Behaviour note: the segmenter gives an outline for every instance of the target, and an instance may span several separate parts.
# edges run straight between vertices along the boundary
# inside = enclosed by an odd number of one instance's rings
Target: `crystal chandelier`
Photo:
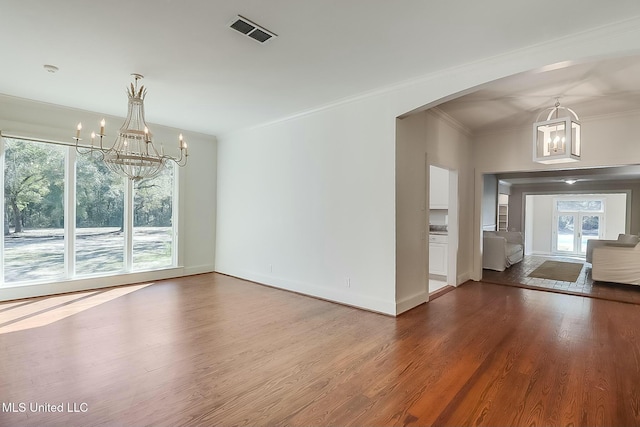
[[[121,176],[137,181],[156,177],[165,169],[167,162],[172,161],[181,167],[186,165],[188,154],[187,145],[181,133],[178,139],[179,158],[165,155],[163,147],[158,152],[152,140],[152,134],[145,122],[144,109],[144,99],[147,92],[143,85],[138,88],[138,81],[144,77],[139,74],[132,74],[135,80],[127,90],[128,98],[128,114],[113,145],[109,148],[103,147],[103,140],[105,136],[105,120],[100,121],[100,133],[91,132],[91,146],[80,146],[82,125],[78,123],[76,135],[74,139],[76,143],[76,151],[81,154],[87,154],[98,153],[105,164],[110,170]],[[95,145],[96,136],[99,140],[99,145]]]
[[[552,164],[579,161],[581,154],[581,125],[578,116],[572,109],[560,106],[560,102],[557,98],[554,107],[549,108],[541,112],[533,125],[533,161],[545,164]],[[547,111],[549,111],[545,121],[539,121],[542,114]]]

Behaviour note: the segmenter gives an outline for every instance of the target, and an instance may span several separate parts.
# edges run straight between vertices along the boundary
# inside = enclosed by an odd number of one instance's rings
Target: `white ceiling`
[[[179,0],[0,0],[0,54],[2,58],[0,93],[124,117],[126,106],[125,89],[133,72],[144,74],[148,93],[146,107],[149,122],[216,135],[288,116],[348,97],[452,67],[640,16],[640,1],[618,0],[614,3],[590,0],[520,2],[509,0],[464,1],[390,0]],[[262,46],[227,27],[238,13],[277,33],[279,37]],[[522,93],[516,85],[511,94],[497,93],[518,107]],[[546,100],[540,97],[519,107],[525,109],[542,106]],[[44,71],[43,64],[54,64],[61,70],[54,75]],[[469,121],[470,128],[484,125]]]
[[[554,105],[556,98],[563,107],[571,108],[581,119],[630,111],[640,110],[640,56],[628,56],[580,64],[559,64],[551,70],[522,73],[489,83],[472,93],[442,104],[437,107],[473,133],[493,132],[507,129],[531,126],[540,114]]]
[[[494,132],[506,129],[530,127],[542,112],[553,106],[557,98],[563,106],[573,109],[581,119],[640,110],[640,56],[628,56],[580,64],[560,64],[552,69],[524,73],[489,83],[476,91],[436,106],[439,110],[447,114],[472,133]],[[497,177],[502,181],[514,185],[558,184],[569,178],[576,179],[580,182],[637,180],[640,176],[640,165],[608,168],[594,168],[574,170],[557,170],[501,174]]]

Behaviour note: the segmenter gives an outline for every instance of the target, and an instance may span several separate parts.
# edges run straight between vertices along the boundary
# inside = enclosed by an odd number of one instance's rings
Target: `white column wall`
[[[216,263],[216,271],[266,284],[381,312],[394,314],[394,272],[393,256],[395,243],[394,226],[394,118],[381,98],[343,105],[314,114],[220,138],[219,195]]]
[[[459,215],[458,234],[461,238],[457,243],[451,240],[455,236],[451,232],[449,244],[458,246],[457,257],[456,285],[469,279],[471,272],[471,240],[467,237],[472,233],[473,207],[473,177],[471,165],[471,140],[469,135],[463,130],[434,113],[429,111],[411,115],[396,121],[396,314],[401,313],[428,300],[428,284],[425,280],[427,276],[428,243],[426,239],[428,232],[428,189],[426,173],[429,164],[458,171],[458,193],[456,197]],[[450,230],[454,225],[450,222]]]
[[[473,145],[471,137],[462,129],[433,113],[427,112],[426,116],[427,140],[427,155],[430,164],[458,171],[458,234],[459,238],[457,260],[456,284],[460,284],[470,279],[472,255],[472,247],[470,236],[473,230],[473,202],[474,198],[473,187],[473,162],[472,155]],[[450,240],[454,235],[450,232]],[[450,211],[449,218],[453,217]]]
[[[427,113],[419,113],[397,120],[396,127],[396,237],[396,271],[395,276],[396,298],[396,312],[400,313],[428,301],[428,227],[428,184],[430,176],[427,155]]]

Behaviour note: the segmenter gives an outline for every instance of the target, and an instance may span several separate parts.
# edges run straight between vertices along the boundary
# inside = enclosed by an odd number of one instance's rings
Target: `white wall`
[[[498,193],[498,181],[495,175],[491,174],[485,174],[483,177],[482,211],[482,229],[485,231],[495,231],[497,228],[497,215]]]
[[[527,197],[526,200],[531,203],[530,211],[532,216],[524,220],[531,225],[525,228],[530,231],[525,238],[530,244],[530,250],[527,254],[547,255],[552,253],[553,212],[553,196],[541,195]]]
[[[639,52],[640,28],[637,20],[609,26],[446,70],[316,110],[273,124],[219,137],[218,202],[216,265],[218,271],[288,289],[391,314],[401,311],[398,307],[421,293],[423,272],[422,245],[411,236],[420,235],[425,225],[417,220],[420,203],[413,203],[407,208],[394,206],[406,199],[400,192],[418,193],[425,180],[417,170],[424,170],[424,160],[411,161],[411,171],[407,173],[408,189],[395,181],[405,179],[396,169],[404,164],[405,149],[418,151],[418,147],[396,144],[395,118],[430,107],[478,85],[503,77],[567,60],[582,60],[617,53]],[[466,247],[461,241],[459,271],[463,272],[471,268],[471,253],[474,278],[481,278],[480,215],[483,171],[544,169],[531,163],[531,146],[520,138],[504,147],[481,141],[478,150],[471,150],[463,144],[437,144],[429,154],[432,162],[446,167],[446,150],[459,151],[450,157],[460,159],[470,154],[475,156],[475,176],[472,163],[460,169],[460,199],[468,202],[476,200],[471,221],[460,220],[460,236],[473,236]],[[592,154],[585,139],[585,159],[593,164],[618,162],[627,163],[638,157],[639,144],[628,143],[627,157],[615,154],[604,158]],[[471,215],[471,210],[460,206],[460,214]],[[402,216],[405,210],[413,212],[408,219]]]
[[[610,194],[605,196],[606,212],[604,228],[604,239],[617,239],[618,235],[622,233],[626,233],[627,225],[627,194]]]
[[[533,236],[533,230],[534,208],[535,200],[532,195],[527,195],[524,197],[525,208],[525,222],[524,227],[520,230],[524,231],[525,237],[525,245],[524,252],[526,256],[532,254],[533,249],[533,245],[532,238],[527,238],[527,236]]]
[[[166,154],[175,154],[177,150],[177,135],[182,132],[189,145],[189,165],[179,169],[178,220],[179,233],[178,240],[178,268],[158,271],[88,279],[78,279],[61,282],[19,286],[0,287],[0,300],[5,300],[118,285],[213,271],[215,255],[216,193],[216,181],[217,145],[215,137],[156,125],[149,123],[155,142],[166,141],[164,145]],[[67,142],[72,142],[77,123],[81,121],[88,135],[92,126],[96,128],[103,115],[0,95],[0,130],[2,134]],[[125,118],[106,116],[108,133],[118,130]]]
[[[395,312],[393,287],[395,270],[393,260],[394,242],[394,145],[388,142],[393,140],[393,118],[382,101],[369,100],[341,106],[292,120],[220,138],[219,191],[216,267],[217,271],[278,287],[391,314]]]

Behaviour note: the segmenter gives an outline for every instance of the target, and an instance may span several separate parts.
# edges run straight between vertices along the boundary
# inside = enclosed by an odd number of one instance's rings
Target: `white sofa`
[[[592,263],[594,249],[598,247],[610,245],[630,245],[628,244],[634,245],[640,242],[640,237],[636,235],[626,234],[619,234],[617,240],[605,240],[591,239],[587,241],[586,258],[586,262]]]
[[[636,285],[640,285],[640,243],[619,243],[615,241],[612,243],[598,246],[593,248],[592,261],[592,280]]]
[[[524,242],[522,232],[498,231],[483,231],[483,268],[499,271],[503,271],[507,268],[516,263],[522,261],[524,254]]]

